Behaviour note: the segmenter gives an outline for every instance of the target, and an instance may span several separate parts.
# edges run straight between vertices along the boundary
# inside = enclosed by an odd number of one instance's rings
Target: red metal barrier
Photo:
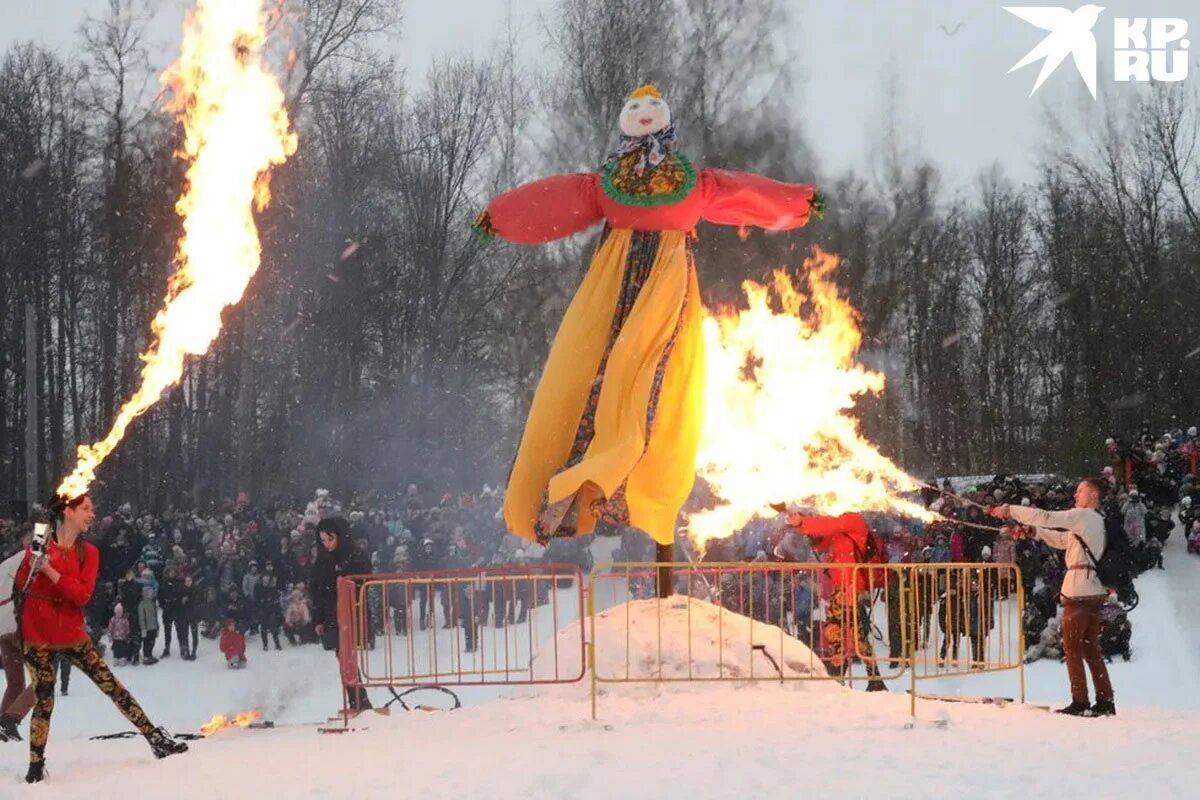
[[[339,664],[345,695],[353,689],[425,686],[491,686],[566,683],[581,681],[586,671],[583,572],[570,564],[491,566],[468,569],[342,577],[338,582]],[[571,623],[578,623],[578,636],[564,642],[560,635]]]

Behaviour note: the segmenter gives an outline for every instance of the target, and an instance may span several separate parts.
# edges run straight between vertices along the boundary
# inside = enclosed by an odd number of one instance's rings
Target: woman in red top
[[[43,557],[35,558],[29,548],[16,576],[15,585],[22,588],[20,629],[23,639],[25,659],[34,680],[35,701],[30,728],[30,764],[26,779],[30,784],[44,779],[44,756],[55,699],[56,666],[61,656],[86,674],[148,740],[156,757],[160,758],[187,750],[187,744],[175,740],[162,728],[155,727],[129,692],[115,677],[91,640],[85,628],[83,609],[94,591],[100,560],[97,548],[81,538],[94,519],[92,499],[86,494],[65,503],[60,524]]]

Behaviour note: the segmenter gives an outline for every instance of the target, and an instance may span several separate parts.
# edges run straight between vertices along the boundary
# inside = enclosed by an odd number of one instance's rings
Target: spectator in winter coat
[[[283,623],[280,591],[278,579],[274,571],[274,563],[266,562],[265,571],[257,585],[254,603],[264,651],[268,650],[268,634],[273,635],[275,650],[281,650],[280,631]]]
[[[197,605],[195,613],[200,626],[200,633],[204,638],[215,639],[220,635],[223,606],[219,601],[216,587],[209,586],[205,591],[203,600]]]
[[[190,575],[184,578],[178,594],[178,604],[175,614],[175,629],[181,656],[184,660],[195,660],[199,636],[197,610],[200,589]]]
[[[228,594],[223,613],[222,618],[233,618],[237,622],[239,630],[245,631],[249,630],[251,613],[249,605],[239,594],[237,589],[232,589]]]
[[[1030,663],[1042,658],[1053,659],[1058,659],[1062,657],[1062,639],[1060,623],[1058,617],[1051,617],[1038,637],[1037,643],[1029,647],[1026,653],[1026,662]]]
[[[338,646],[337,625],[337,579],[344,575],[362,575],[371,573],[370,562],[365,554],[351,540],[349,524],[342,517],[328,517],[318,522],[317,531],[322,546],[313,569],[312,591],[315,631],[327,650],[336,650]],[[364,689],[350,690],[349,704],[351,708],[360,710],[372,707]]]
[[[219,646],[220,650],[225,656],[228,666],[239,667],[247,663],[246,652],[246,638],[238,628],[236,618],[230,617],[225,620],[224,627],[220,634]]]
[[[132,651],[130,655],[130,663],[137,665],[140,661],[140,651],[141,635],[137,615],[137,609],[142,597],[142,584],[138,582],[134,570],[130,569],[117,585],[117,596],[120,603],[124,606],[130,625],[130,639],[132,646]]]
[[[1130,492],[1128,499],[1120,509],[1123,516],[1123,525],[1126,536],[1133,547],[1138,547],[1146,541],[1146,525],[1147,507],[1142,503],[1139,493],[1135,490]]]
[[[124,607],[121,603],[117,603],[107,628],[116,665],[123,666],[131,663],[131,628],[129,619],[126,615]]]
[[[247,573],[242,578],[241,589],[242,597],[249,603],[253,603],[255,599],[255,593],[258,585],[261,579],[259,572],[259,564],[255,561],[250,561]]]
[[[950,560],[954,563],[962,563],[965,559],[965,537],[963,533],[960,529],[956,529],[950,536],[949,542],[950,554]]]
[[[164,579],[160,585],[157,597],[162,613],[162,625],[164,644],[164,648],[160,658],[168,658],[171,654],[172,635],[175,631],[179,612],[182,592],[182,581],[178,578],[174,567],[167,567],[164,572]],[[180,652],[186,654],[186,645],[180,636]]]
[[[137,608],[138,623],[142,636],[142,660],[145,665],[154,665],[159,660],[153,656],[153,649],[157,639],[159,627],[158,610],[154,589],[146,585],[143,589],[143,597]]]
[[[284,616],[285,634],[290,644],[295,645],[304,641],[307,637],[308,630],[312,623],[311,613],[303,589],[296,588],[292,591],[290,600]]]

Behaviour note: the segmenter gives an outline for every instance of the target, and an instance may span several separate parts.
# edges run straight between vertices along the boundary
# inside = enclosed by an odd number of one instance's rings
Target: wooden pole
[[[674,559],[674,543],[666,544],[656,543],[658,568],[658,598],[669,598],[673,593],[673,581],[672,570],[670,566]]]

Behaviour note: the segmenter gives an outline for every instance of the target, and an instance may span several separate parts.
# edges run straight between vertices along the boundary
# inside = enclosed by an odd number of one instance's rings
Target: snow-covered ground
[[[389,718],[372,716],[352,734],[319,736],[311,725],[225,732],[193,744],[189,754],[157,762],[141,740],[89,741],[88,736],[126,729],[125,722],[87,680],[76,673],[70,696],[58,699],[47,760],[51,780],[33,792],[21,784],[27,755],[25,744],[0,744],[0,797],[123,798],[144,791],[173,798],[320,797],[539,798],[794,797],[806,786],[827,794],[857,797],[885,792],[888,797],[1063,797],[1192,796],[1191,746],[1200,736],[1200,631],[1191,619],[1200,583],[1200,558],[1186,555],[1177,530],[1167,545],[1167,569],[1138,579],[1142,602],[1134,614],[1133,662],[1111,664],[1119,717],[1099,720],[1065,718],[1028,708],[922,702],[913,721],[903,692],[869,695],[826,682],[740,685],[602,686],[598,722],[590,719],[589,683],[502,691],[495,687],[461,691],[465,707],[453,713],[397,713]],[[252,640],[247,670],[227,671],[213,643],[205,642],[196,663],[171,659],[152,667],[121,667],[117,671],[157,722],[177,731],[193,731],[214,713],[256,708],[279,723],[322,721],[339,703],[335,658],[313,646],[265,652]],[[1030,701],[1061,704],[1067,697],[1065,667],[1041,661],[1027,670]],[[1015,674],[944,679],[935,691],[1012,695]],[[703,603],[692,615],[693,638],[716,618]],[[804,663],[803,645],[789,643],[789,660]],[[599,620],[598,638],[613,636]],[[683,661],[667,644],[667,660]],[[609,641],[608,653],[625,645]]]

